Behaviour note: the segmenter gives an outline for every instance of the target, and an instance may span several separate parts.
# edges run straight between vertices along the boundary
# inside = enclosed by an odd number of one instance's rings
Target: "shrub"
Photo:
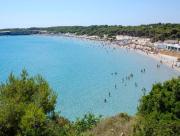
[[[164,82],[164,84],[160,84],[160,83],[153,85],[152,91],[147,95],[142,97],[140,104],[138,108],[137,118],[137,122],[134,129],[135,135],[154,136],[176,136],[180,135],[180,77],[176,78],[169,81]]]

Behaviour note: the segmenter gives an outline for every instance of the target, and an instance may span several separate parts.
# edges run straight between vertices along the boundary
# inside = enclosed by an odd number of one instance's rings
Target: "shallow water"
[[[143,94],[141,90],[144,87],[149,90],[154,82],[161,82],[176,76],[180,75],[180,72],[175,71],[163,64],[158,70],[156,66],[158,62],[152,58],[141,55],[131,51],[129,52],[125,49],[114,49],[107,46],[103,47],[100,43],[95,43],[95,42],[69,38],[53,36],[0,36],[0,81],[5,81],[10,72],[13,72],[18,75],[22,69],[26,68],[31,75],[41,74],[46,78],[52,87],[58,94],[58,101],[56,106],[56,110],[61,112],[62,115],[72,120],[83,115],[88,112],[106,116],[114,115],[120,112],[126,112],[132,115],[136,113],[137,104],[139,99]],[[125,79],[132,72],[134,77],[129,80]],[[146,68],[146,73],[141,73],[141,69]],[[104,99],[108,99],[106,103],[104,103]],[[123,77],[124,79],[124,83],[121,82]],[[137,83],[137,87],[135,86],[135,82]],[[117,75],[113,74],[115,71]],[[109,91],[111,95],[109,98]]]

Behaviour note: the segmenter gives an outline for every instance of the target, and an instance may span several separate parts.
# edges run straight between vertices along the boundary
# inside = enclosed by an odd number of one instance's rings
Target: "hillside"
[[[126,35],[130,36],[139,37],[151,38],[153,40],[151,41],[156,41],[160,40],[162,41],[170,39],[179,40],[180,40],[180,24],[171,24],[169,23],[165,24],[159,23],[157,24],[142,25],[136,26],[131,26],[112,25],[110,26],[106,25],[102,25],[82,26],[61,26],[53,27],[39,28],[33,27],[35,28],[27,28],[19,29],[21,28],[11,29],[1,29],[0,31],[0,35],[20,35],[39,34],[44,33],[44,32],[57,34],[58,33],[73,33],[79,35],[88,35],[90,36],[95,35],[100,37],[104,37],[104,35],[106,35],[110,38],[111,38],[117,35]]]
[[[124,113],[121,113],[115,116],[106,118],[101,120],[101,122],[97,124],[98,125],[91,130],[85,133],[84,132],[84,136],[129,136],[133,135],[133,126],[135,122],[135,117],[131,117]]]

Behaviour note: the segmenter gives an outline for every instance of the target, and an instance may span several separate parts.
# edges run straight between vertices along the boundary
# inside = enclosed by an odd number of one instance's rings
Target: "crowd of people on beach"
[[[108,45],[113,45],[113,50],[114,50],[118,47],[122,48],[126,48],[128,52],[131,50],[133,50],[137,52],[140,52],[148,56],[150,56],[157,59],[162,63],[164,61],[164,65],[165,64],[169,66],[174,69],[175,68],[179,70],[180,70],[179,67],[180,69],[180,63],[176,62],[175,64],[174,60],[170,60],[168,56],[165,56],[168,58],[163,58],[164,60],[162,60],[159,49],[155,48],[152,43],[150,44],[146,44],[148,45],[140,44],[139,42],[139,44],[131,42],[123,42],[127,40],[124,40],[126,39],[119,41],[115,41],[99,40],[102,42],[103,46]],[[94,39],[92,40],[96,41],[98,40]]]

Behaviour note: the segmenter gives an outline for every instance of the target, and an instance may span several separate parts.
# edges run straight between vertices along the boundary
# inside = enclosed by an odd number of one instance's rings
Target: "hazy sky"
[[[116,25],[114,24],[123,25],[134,25],[163,22],[164,23],[168,22],[173,23],[180,23],[180,0],[0,0],[0,28],[20,27],[47,26],[72,25],[88,25],[101,24]]]

